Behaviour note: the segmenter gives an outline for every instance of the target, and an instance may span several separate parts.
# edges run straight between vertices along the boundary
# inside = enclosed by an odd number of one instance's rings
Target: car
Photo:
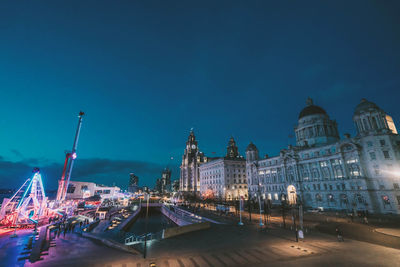
[[[318,207],[316,208],[308,209],[307,212],[312,213],[316,213],[323,212],[324,211],[323,207]]]

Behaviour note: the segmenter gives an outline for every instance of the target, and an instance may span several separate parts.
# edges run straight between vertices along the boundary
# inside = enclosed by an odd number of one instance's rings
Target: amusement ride
[[[33,168],[33,175],[27,179],[17,191],[9,198],[4,198],[0,211],[0,225],[8,227],[32,227],[36,228],[38,224],[42,224],[49,221],[49,218],[60,216],[62,216],[72,211],[73,203],[66,201],[66,196],[74,161],[78,155],[76,153],[84,112],[81,111],[78,117],[79,119],[72,150],[66,153],[66,156],[63,170],[59,185],[55,202],[49,202],[46,196],[39,168]]]

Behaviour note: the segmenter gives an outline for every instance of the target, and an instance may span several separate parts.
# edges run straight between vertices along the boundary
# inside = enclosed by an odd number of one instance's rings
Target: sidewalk
[[[387,235],[398,237],[400,238],[400,229],[392,228],[377,228],[373,231]]]

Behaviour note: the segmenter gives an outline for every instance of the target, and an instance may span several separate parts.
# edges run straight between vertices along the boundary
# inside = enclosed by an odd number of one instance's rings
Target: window
[[[394,183],[393,185],[394,189],[395,189],[399,190],[400,188],[398,183]]]
[[[380,140],[380,144],[381,146],[385,146],[385,140]]]
[[[390,159],[389,151],[383,151],[384,157],[386,159]]]
[[[368,141],[367,144],[368,147],[372,147],[373,145],[374,144],[370,141]]]
[[[376,157],[375,152],[371,152],[369,153],[370,155],[371,160],[376,160]]]
[[[86,185],[82,185],[81,187],[81,191],[85,191],[88,190],[88,186]]]
[[[75,186],[73,184],[69,184],[67,189],[67,193],[69,193],[73,194],[75,190]]]

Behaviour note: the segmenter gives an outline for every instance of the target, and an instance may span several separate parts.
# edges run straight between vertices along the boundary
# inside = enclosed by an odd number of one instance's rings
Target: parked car
[[[314,213],[319,213],[324,211],[324,208],[322,207],[318,207],[316,208],[308,209],[307,212]]]

